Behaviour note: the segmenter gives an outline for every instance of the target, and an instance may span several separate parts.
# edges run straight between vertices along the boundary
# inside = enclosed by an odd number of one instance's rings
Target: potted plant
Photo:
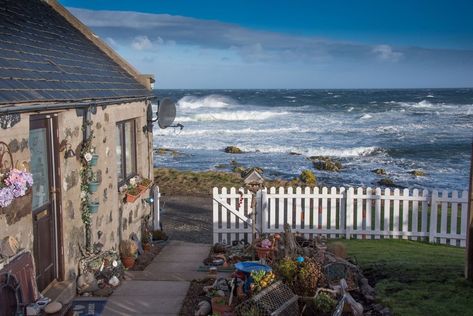
[[[90,201],[88,204],[89,210],[91,214],[93,214],[97,213],[99,206],[99,204],[101,203],[97,202]]]
[[[222,316],[232,312],[233,311],[233,307],[229,305],[226,304],[226,297],[216,296],[211,298],[212,312],[215,315],[222,315]]]
[[[128,203],[132,203],[136,201],[141,194],[141,189],[136,186],[134,187],[128,187],[126,195],[126,200]]]
[[[154,241],[164,241],[168,239],[168,237],[164,231],[160,230],[154,230],[152,233],[152,237]]]
[[[130,240],[124,240],[120,242],[119,247],[120,257],[121,255],[121,260],[125,268],[129,269],[133,267],[135,260],[137,251],[137,247],[134,241]]]
[[[126,197],[126,201],[129,203],[132,203],[136,201],[143,191],[137,184],[137,182],[136,178],[131,178],[127,187]]]
[[[270,240],[266,238],[257,243],[255,247],[256,252],[259,259],[268,259],[272,254],[275,248],[275,242]]]
[[[97,191],[98,187],[100,183],[97,181],[97,177],[95,173],[91,172],[92,173],[90,178],[90,182],[88,184],[89,191],[92,193]]]
[[[150,234],[145,232],[143,232],[141,242],[142,240],[143,249],[146,251],[150,251],[151,249],[151,241]]]
[[[144,192],[146,190],[151,186],[152,182],[150,179],[144,178],[143,178],[139,184],[139,185]]]
[[[89,163],[92,166],[96,166],[99,156],[99,155],[94,153],[93,155],[92,153],[92,157]]]

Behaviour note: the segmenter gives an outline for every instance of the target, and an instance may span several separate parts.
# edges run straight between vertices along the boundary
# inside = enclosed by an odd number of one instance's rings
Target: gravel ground
[[[176,196],[165,196],[161,198],[161,205],[163,209],[161,213],[161,220],[164,232],[173,240],[179,240],[197,243],[212,244],[212,197]]]

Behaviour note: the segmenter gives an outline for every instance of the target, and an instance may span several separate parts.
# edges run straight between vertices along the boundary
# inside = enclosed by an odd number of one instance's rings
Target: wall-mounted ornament
[[[63,140],[62,140],[59,146],[59,151],[62,152],[64,151],[64,157],[65,159],[77,157],[75,152],[72,148],[72,146],[70,142],[69,137],[67,137]]]
[[[18,123],[19,123],[21,119],[20,114],[1,114],[0,117],[0,127],[3,129],[7,129],[12,127]]]

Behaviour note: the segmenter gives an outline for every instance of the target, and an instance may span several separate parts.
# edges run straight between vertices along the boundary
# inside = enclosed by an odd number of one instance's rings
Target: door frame
[[[50,186],[52,218],[52,246],[54,278],[55,279],[60,281],[64,279],[64,267],[63,244],[62,210],[61,206],[62,196],[61,198],[60,171],[59,147],[58,114],[56,113],[50,113],[46,114],[30,115],[30,122],[35,121],[44,120],[46,124],[49,150],[48,156],[50,160],[50,169],[53,173],[50,179]]]

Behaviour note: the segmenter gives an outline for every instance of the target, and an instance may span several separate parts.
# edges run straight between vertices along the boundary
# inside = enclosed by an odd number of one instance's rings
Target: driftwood
[[[283,252],[285,257],[295,257],[295,256],[303,254],[303,250],[301,248],[297,243],[294,235],[291,231],[290,225],[286,223],[284,226],[284,250]]]

